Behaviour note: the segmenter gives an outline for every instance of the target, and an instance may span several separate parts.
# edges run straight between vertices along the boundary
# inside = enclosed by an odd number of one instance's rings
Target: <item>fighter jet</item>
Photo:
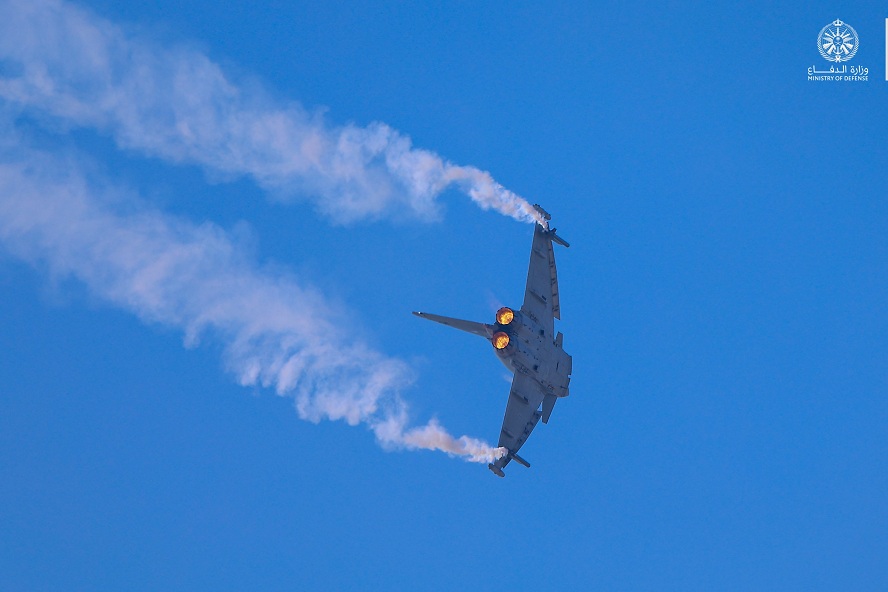
[[[557,399],[568,396],[573,359],[562,348],[563,335],[554,331],[554,319],[560,319],[560,305],[553,242],[569,247],[568,243],[556,234],[556,230],[536,224],[534,233],[523,305],[519,310],[503,306],[496,312],[494,325],[418,312],[412,314],[488,339],[501,362],[514,374],[498,443],[507,453],[487,466],[496,476],[505,477],[503,469],[512,459],[528,468],[529,463],[517,454],[541,418],[547,424]],[[552,217],[539,206],[534,205],[547,222]]]

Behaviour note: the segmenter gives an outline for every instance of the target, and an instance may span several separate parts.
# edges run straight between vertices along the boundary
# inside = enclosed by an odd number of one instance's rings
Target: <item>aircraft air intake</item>
[[[494,346],[497,350],[502,350],[506,348],[510,343],[510,339],[508,335],[504,332],[495,332],[492,338],[492,342]]]
[[[497,323],[504,326],[509,324],[515,319],[515,314],[513,310],[507,307],[501,307],[496,313],[495,317]]]

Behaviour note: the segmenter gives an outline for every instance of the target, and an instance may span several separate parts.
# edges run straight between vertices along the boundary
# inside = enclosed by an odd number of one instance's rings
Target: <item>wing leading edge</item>
[[[524,373],[516,372],[513,378],[508,399],[503,424],[497,445],[506,449],[508,453],[488,466],[498,475],[502,476],[502,470],[512,459],[517,457],[519,464],[530,465],[516,455],[536,426],[542,416],[539,408],[545,396],[538,382],[533,378]]]
[[[506,449],[507,453],[488,467],[501,478],[505,475],[502,470],[512,459],[524,465],[530,465],[516,454],[541,419],[547,424],[557,398],[567,396],[572,365],[571,358],[562,348],[562,335],[554,332],[554,319],[560,319],[560,301],[553,245],[554,241],[569,247],[567,242],[556,235],[554,229],[549,230],[535,224],[524,301],[520,312],[535,322],[541,330],[538,340],[529,339],[524,342],[535,351],[539,364],[528,367],[516,365],[508,399],[498,445]]]
[[[524,302],[521,308],[521,312],[528,315],[543,327],[549,339],[554,338],[554,319],[560,319],[560,302],[554,253],[552,241],[556,238],[563,244],[567,244],[555,235],[555,230],[547,231],[539,225],[535,225],[525,292]]]
[[[485,338],[490,341],[498,359],[514,373],[497,446],[506,449],[506,454],[487,466],[498,476],[504,477],[503,468],[513,460],[529,468],[530,464],[517,454],[541,419],[547,424],[557,399],[568,396],[573,358],[563,350],[561,333],[555,333],[554,320],[560,318],[560,301],[554,253],[553,241],[569,248],[568,243],[545,225],[535,225],[524,298],[520,313],[504,306],[497,312],[494,325],[415,311],[416,316]],[[547,222],[551,218],[540,206],[534,206]]]

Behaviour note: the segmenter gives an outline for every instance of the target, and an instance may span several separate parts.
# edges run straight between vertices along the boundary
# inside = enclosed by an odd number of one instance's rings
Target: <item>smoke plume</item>
[[[315,422],[325,419],[369,426],[384,447],[439,450],[477,462],[488,462],[504,452],[469,437],[453,438],[434,420],[424,426],[408,428],[408,407],[399,393],[413,382],[411,370],[404,362],[384,355],[346,335],[333,319],[351,316],[336,310],[313,288],[289,276],[260,269],[224,230],[210,222],[198,225],[154,210],[133,194],[87,177],[75,157],[64,159],[36,152],[9,138],[0,149],[0,245],[7,252],[59,278],[71,276],[86,285],[95,296],[137,315],[146,322],[182,329],[189,344],[206,335],[225,344],[225,363],[242,384],[272,387],[279,395],[293,397],[300,417]]]
[[[61,0],[0,0],[0,97],[26,111],[71,125],[91,127],[112,135],[119,146],[172,162],[197,164],[216,176],[247,176],[281,200],[310,198],[318,211],[339,223],[409,214],[427,221],[438,216],[437,196],[450,187],[463,192],[483,209],[492,209],[521,221],[547,224],[528,202],[495,181],[490,174],[474,167],[453,165],[431,151],[413,147],[410,138],[383,124],[333,126],[295,102],[276,101],[256,84],[240,84],[202,53],[185,47],[166,47],[127,33],[124,29]]]
[[[311,286],[283,272],[258,266],[225,230],[211,223],[199,224],[161,212],[130,191],[110,185],[77,155],[59,156],[31,149],[17,126],[23,115],[58,134],[77,127],[94,129],[113,138],[120,148],[171,163],[197,165],[214,178],[248,177],[279,201],[306,200],[335,224],[405,215],[432,221],[439,215],[438,197],[447,189],[460,190],[480,206],[526,222],[547,223],[527,202],[476,167],[454,165],[430,151],[413,147],[410,138],[382,123],[331,125],[320,113],[274,98],[257,84],[237,81],[201,52],[185,46],[161,45],[61,0],[0,0],[0,249],[55,276],[77,278],[98,298],[135,314],[145,322],[181,329],[189,346],[207,337],[224,345],[224,363],[242,385],[259,385],[294,399],[299,416],[309,421],[334,420],[368,427],[385,448],[432,449],[480,463],[495,460],[505,451],[468,436],[453,437],[435,420],[412,428],[408,406],[400,394],[414,382],[410,367],[346,335],[338,320],[347,317]]]

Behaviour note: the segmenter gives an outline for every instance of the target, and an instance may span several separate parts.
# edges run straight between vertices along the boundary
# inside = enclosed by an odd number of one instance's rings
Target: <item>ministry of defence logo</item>
[[[850,60],[858,50],[859,42],[857,34],[853,27],[837,19],[823,28],[817,38],[818,49],[823,57],[829,61],[838,63]]]
[[[859,39],[855,29],[843,21],[837,19],[821,29],[817,39],[818,51],[824,59],[834,64],[827,69],[818,70],[816,66],[812,66],[807,69],[808,80],[821,82],[836,81],[851,82],[868,80],[868,68],[864,66],[845,64],[838,66],[841,62],[848,62],[855,56],[859,47]]]

